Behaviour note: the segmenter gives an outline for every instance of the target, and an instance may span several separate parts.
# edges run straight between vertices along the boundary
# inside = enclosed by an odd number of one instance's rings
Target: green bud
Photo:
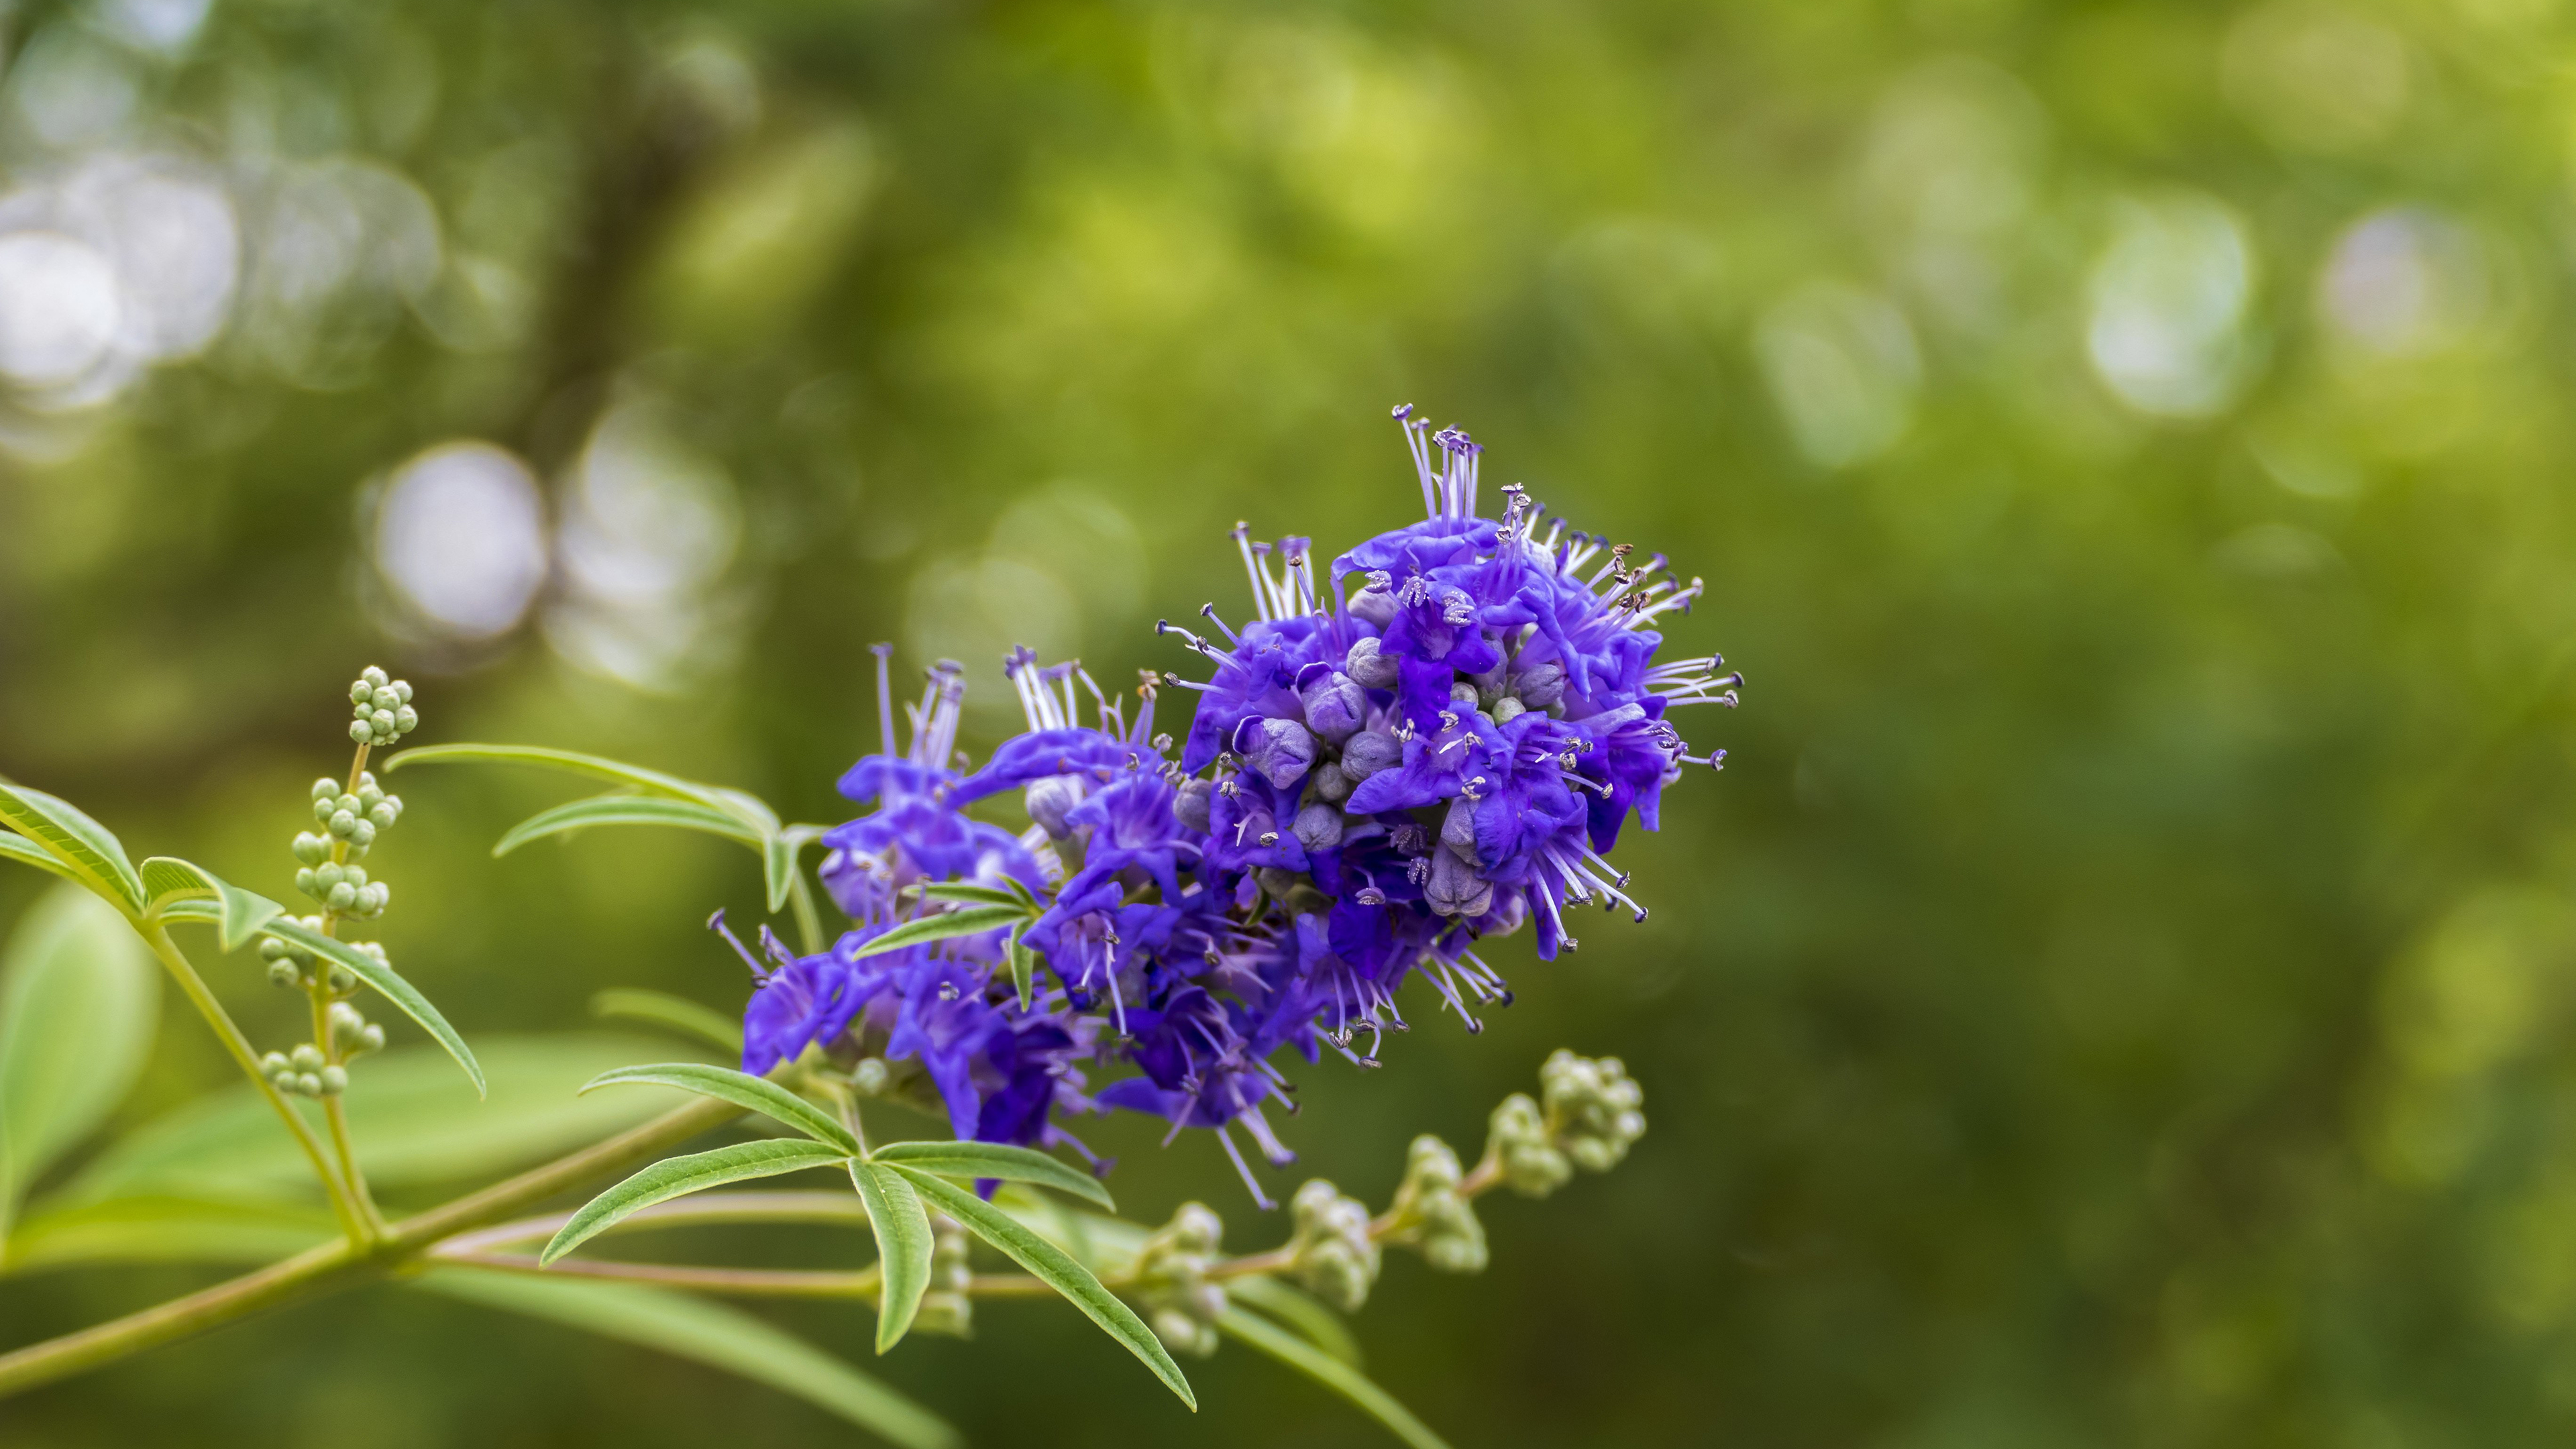
[[[384,1049],[386,1038],[383,1028],[379,1025],[370,1023],[364,1027],[360,1034],[359,1038],[364,1050],[372,1052]]]
[[[291,960],[279,960],[268,963],[267,978],[272,985],[282,988],[293,988],[303,985],[303,976],[297,964]]]
[[[377,710],[391,711],[402,702],[397,694],[388,687],[379,687],[371,693],[372,707]]]
[[[308,832],[300,832],[292,843],[291,852],[300,863],[310,866],[319,864],[328,857],[329,843],[326,837]]]
[[[361,807],[370,810],[384,799],[384,791],[375,782],[371,774],[362,774],[360,787],[354,792],[356,799]]]
[[[330,887],[324,899],[329,908],[335,912],[346,912],[356,903],[357,889],[345,882]]]
[[[349,691],[349,697],[353,703],[365,702],[372,697],[373,686],[364,679],[353,681]]]
[[[377,733],[381,734],[393,730],[395,723],[395,715],[389,710],[379,708],[370,714],[369,721]]]
[[[381,667],[371,665],[362,670],[361,679],[372,688],[385,686],[389,681],[387,674]]]
[[[1365,1205],[1342,1194],[1328,1181],[1318,1179],[1302,1184],[1290,1202],[1296,1225],[1289,1247],[1294,1271],[1312,1292],[1344,1311],[1355,1311],[1363,1305],[1382,1264],[1380,1249],[1369,1233],[1370,1216]]]
[[[344,1092],[348,1082],[347,1070],[337,1065],[327,1065],[318,1073],[320,1093],[326,1096],[335,1096]]]
[[[312,868],[299,868],[295,874],[295,883],[298,891],[309,896],[317,897],[329,888],[320,882],[318,871]]]
[[[258,954],[263,961],[274,961],[282,958],[288,953],[286,943],[272,938],[265,938],[259,943]]]
[[[328,820],[326,827],[333,836],[346,838],[352,835],[358,822],[356,816],[348,810],[335,810]]]
[[[307,1072],[296,1075],[294,1092],[307,1097],[319,1097],[322,1093],[322,1081],[318,1073]]]
[[[872,1056],[861,1059],[851,1070],[850,1079],[855,1089],[864,1095],[873,1096],[883,1094],[890,1082],[890,1070],[883,1059]]]
[[[1394,1225],[1386,1240],[1418,1248],[1435,1270],[1458,1273],[1479,1272],[1487,1265],[1489,1255],[1484,1232],[1470,1202],[1458,1193],[1464,1175],[1457,1154],[1438,1137],[1427,1134],[1416,1137],[1409,1150],[1407,1172],[1392,1209]]]
[[[377,830],[391,829],[398,816],[398,809],[388,801],[380,801],[371,807],[366,818]]]
[[[1642,1108],[1642,1088],[1628,1077],[1619,1058],[1587,1059],[1560,1048],[1542,1065],[1541,1076],[1547,1123],[1554,1144],[1580,1168],[1598,1173],[1616,1165],[1647,1128]]]
[[[260,1067],[263,1074],[272,1077],[288,1069],[288,1060],[282,1053],[271,1051],[263,1055],[260,1060]]]
[[[354,1037],[364,1026],[363,1016],[355,1006],[346,1001],[335,1001],[328,1006],[327,1019],[334,1037]]]
[[[318,798],[313,805],[313,814],[317,822],[326,822],[337,808],[335,798]]]
[[[400,733],[409,733],[418,726],[419,718],[416,711],[407,704],[397,708],[394,712],[395,729]]]
[[[332,990],[343,993],[354,990],[357,984],[357,977],[344,966],[334,964],[329,970],[329,983]]]
[[[1515,1093],[1505,1099],[1491,1115],[1487,1154],[1499,1162],[1505,1183],[1522,1196],[1545,1197],[1571,1177],[1574,1167],[1554,1145],[1537,1103],[1526,1095]]]
[[[353,844],[363,848],[371,847],[374,842],[378,827],[367,819],[355,819],[352,824],[349,838]]]
[[[322,1053],[310,1042],[300,1044],[289,1053],[288,1059],[299,1072],[318,1071],[324,1060]]]
[[[352,722],[349,731],[349,736],[355,743],[364,744],[371,743],[373,732],[366,721],[360,720]]]
[[[391,685],[401,702],[406,704],[410,703],[413,697],[413,687],[403,680],[394,680]]]

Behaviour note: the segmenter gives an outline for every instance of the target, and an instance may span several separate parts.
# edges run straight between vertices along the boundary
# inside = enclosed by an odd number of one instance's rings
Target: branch
[[[555,1277],[567,1276],[637,1282],[736,1296],[848,1299],[876,1297],[880,1276],[877,1266],[850,1272],[742,1269],[567,1258],[546,1267],[533,1255],[450,1252],[442,1249],[431,1255],[439,1265]]]

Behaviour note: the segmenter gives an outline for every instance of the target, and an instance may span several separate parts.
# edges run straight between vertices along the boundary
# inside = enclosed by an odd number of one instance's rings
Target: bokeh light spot
[[[431,448],[402,465],[389,481],[377,518],[376,553],[379,568],[411,608],[444,631],[464,637],[486,637],[506,631],[520,620],[546,575],[547,557],[542,509],[535,479],[518,457],[488,443],[458,440]]]

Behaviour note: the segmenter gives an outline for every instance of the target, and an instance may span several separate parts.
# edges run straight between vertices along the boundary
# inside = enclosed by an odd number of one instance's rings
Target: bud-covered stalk
[[[1222,1219],[1203,1203],[1183,1203],[1169,1223],[1146,1239],[1135,1272],[1135,1292],[1154,1331],[1171,1350],[1203,1357],[1213,1355],[1220,1341],[1217,1323],[1229,1306],[1224,1286],[1207,1278],[1222,1235]]]
[[[1381,1251],[1370,1231],[1370,1215],[1364,1203],[1343,1195],[1331,1182],[1316,1178],[1303,1184],[1291,1198],[1294,1232],[1288,1248],[1292,1272],[1314,1293],[1342,1311],[1355,1311],[1363,1305],[1381,1267]]]
[[[1455,1273],[1478,1273],[1487,1266],[1489,1254],[1484,1231],[1468,1198],[1460,1191],[1465,1176],[1458,1154],[1436,1135],[1417,1135],[1409,1150],[1406,1176],[1395,1199],[1383,1237],[1385,1241],[1418,1248],[1433,1269]]]

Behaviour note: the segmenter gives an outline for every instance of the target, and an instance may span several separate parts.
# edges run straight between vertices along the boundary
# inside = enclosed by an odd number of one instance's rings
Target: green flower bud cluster
[[[1524,1094],[1512,1094],[1492,1114],[1487,1154],[1509,1186],[1525,1196],[1542,1197],[1566,1183],[1577,1166],[1598,1173],[1616,1165],[1645,1130],[1641,1087],[1629,1077],[1618,1058],[1587,1059],[1560,1048],[1540,1069],[1544,1108]]]
[[[330,858],[335,842],[342,846],[343,860],[362,859],[382,831],[391,828],[403,811],[401,798],[385,793],[371,772],[361,771],[355,791],[344,791],[339,782],[327,778],[317,779],[311,789],[312,810],[324,833],[299,833],[291,849],[307,869],[317,869]],[[299,887],[310,890],[299,874]]]
[[[963,1226],[943,1214],[932,1213],[934,1237],[930,1281],[916,1311],[914,1327],[917,1331],[970,1338],[972,1326],[971,1271],[968,1264],[969,1238]]]
[[[1478,1273],[1487,1266],[1489,1254],[1485,1233],[1469,1199],[1458,1192],[1465,1175],[1458,1154],[1438,1137],[1426,1133],[1415,1138],[1409,1149],[1407,1171],[1392,1208],[1393,1228],[1385,1240],[1418,1248],[1434,1270],[1456,1273]]]
[[[310,1097],[336,1096],[346,1089],[348,1077],[344,1066],[327,1063],[320,1049],[309,1043],[296,1046],[291,1053],[268,1052],[261,1060],[262,1071],[281,1092]]]
[[[1541,1067],[1542,1096],[1549,1129],[1556,1146],[1586,1171],[1603,1172],[1618,1164],[1647,1128],[1642,1108],[1642,1088],[1628,1076],[1619,1058],[1588,1059],[1559,1048]]]
[[[390,680],[383,669],[370,665],[350,687],[349,697],[352,702],[354,718],[348,733],[356,744],[380,747],[389,745],[418,726],[418,716],[411,704],[413,689],[406,681]]]
[[[337,1001],[329,1006],[328,1019],[332,1041],[341,1060],[345,1061],[367,1053],[383,1049],[387,1038],[382,1026],[367,1021],[357,1007],[346,1001]]]
[[[1347,1312],[1361,1308],[1381,1268],[1381,1251],[1369,1232],[1370,1214],[1363,1203],[1343,1195],[1329,1181],[1314,1179],[1301,1186],[1291,1200],[1294,1229],[1290,1243],[1291,1271],[1312,1291],[1333,1306]]]
[[[285,988],[301,988],[310,984],[312,971],[322,964],[314,952],[282,939],[270,938],[262,941],[258,952],[265,963],[270,984]],[[334,963],[327,967],[333,991],[346,992],[356,989],[356,976],[345,967]],[[298,923],[318,932],[325,923],[321,915],[301,917]],[[382,950],[369,945],[361,945],[356,948],[382,959]]]
[[[1223,1284],[1207,1279],[1222,1235],[1222,1219],[1202,1203],[1183,1203],[1169,1223],[1148,1237],[1140,1253],[1134,1285],[1150,1326],[1171,1351],[1205,1357],[1212,1355],[1220,1344],[1217,1323],[1229,1304]]]

